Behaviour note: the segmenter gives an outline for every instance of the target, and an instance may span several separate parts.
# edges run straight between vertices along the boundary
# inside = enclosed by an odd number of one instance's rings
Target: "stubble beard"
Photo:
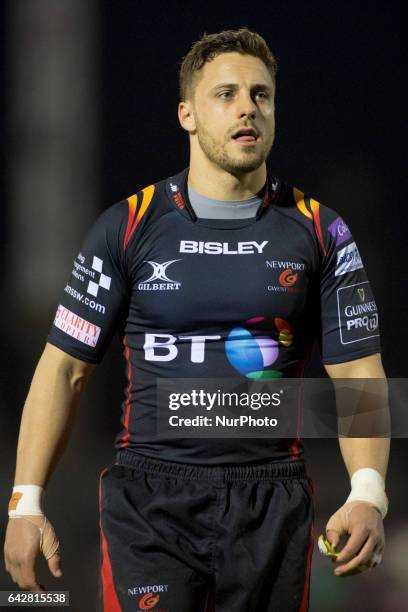
[[[260,147],[257,147],[256,151],[249,147],[242,146],[240,154],[239,152],[236,156],[230,155],[226,148],[227,144],[216,139],[198,122],[196,122],[198,142],[205,156],[214,164],[230,174],[238,176],[258,169],[264,162],[267,158],[271,150],[273,142],[273,135],[270,143],[266,143],[262,142]]]

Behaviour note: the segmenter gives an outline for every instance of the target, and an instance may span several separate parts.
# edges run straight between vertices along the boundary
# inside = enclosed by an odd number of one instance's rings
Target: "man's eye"
[[[268,96],[266,92],[262,91],[258,91],[257,93],[256,91],[256,96],[263,98],[261,99],[266,99]]]
[[[228,98],[231,97],[232,93],[231,91],[225,91],[220,93],[220,97],[224,98]]]

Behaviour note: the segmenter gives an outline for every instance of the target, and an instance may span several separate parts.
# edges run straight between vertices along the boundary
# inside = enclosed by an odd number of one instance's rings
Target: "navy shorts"
[[[304,612],[308,609],[311,558],[313,546],[313,505],[311,484],[302,461],[272,462],[251,466],[204,467],[146,458],[123,450],[116,464],[102,472],[100,480],[101,564],[97,610],[107,612],[150,610],[160,612]]]

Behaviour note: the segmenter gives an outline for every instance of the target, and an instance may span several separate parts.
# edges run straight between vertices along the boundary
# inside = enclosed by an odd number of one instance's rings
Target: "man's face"
[[[205,64],[200,73],[194,93],[193,108],[198,143],[205,156],[212,162],[224,170],[234,175],[250,172],[260,167],[267,157],[273,144],[275,131],[274,106],[275,87],[269,71],[261,60],[253,56],[234,53],[222,53],[211,61]],[[245,130],[252,130],[252,134],[245,134]]]

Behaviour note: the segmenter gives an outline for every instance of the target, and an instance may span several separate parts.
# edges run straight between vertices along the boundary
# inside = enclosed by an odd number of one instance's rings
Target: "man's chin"
[[[256,170],[264,163],[265,159],[257,157],[252,159],[231,159],[226,162],[224,166],[224,169],[232,174],[243,174],[251,172]]]

